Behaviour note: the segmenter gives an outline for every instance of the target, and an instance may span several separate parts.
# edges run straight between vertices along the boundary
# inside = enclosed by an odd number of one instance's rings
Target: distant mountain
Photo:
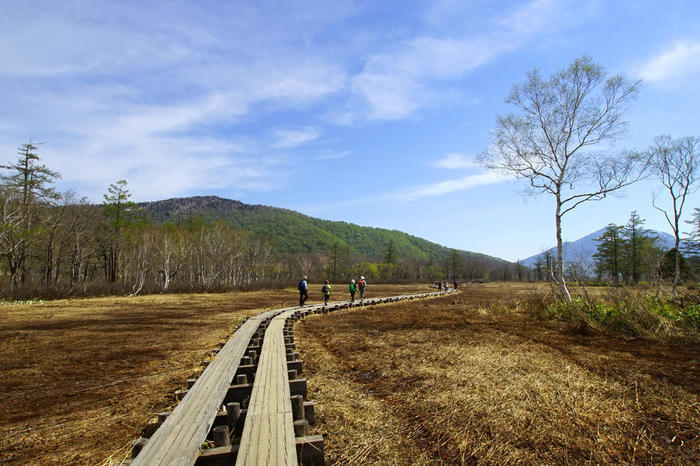
[[[563,252],[564,264],[576,262],[591,270],[594,266],[593,254],[597,251],[598,243],[598,238],[605,232],[605,227],[589,234],[575,241],[563,243]],[[657,244],[660,248],[665,250],[673,248],[675,241],[674,237],[668,233],[655,230],[648,230],[649,234],[657,236],[658,240]],[[553,257],[556,257],[556,246],[546,251],[529,257],[521,261],[521,264],[530,267],[534,267],[539,258],[544,259],[548,253]]]
[[[273,240],[277,252],[281,255],[300,253],[328,253],[332,245],[337,242],[347,246],[355,253],[375,262],[382,262],[388,248],[388,244],[392,241],[397,255],[406,259],[442,261],[451,253],[452,249],[428,241],[396,230],[366,227],[340,221],[331,221],[314,218],[291,210],[261,205],[252,205],[215,196],[196,196],[185,198],[176,198],[159,201],[139,203],[139,206],[146,210],[154,221],[159,223],[168,222],[180,225],[197,216],[205,221],[222,220],[235,227],[257,235],[266,235]],[[466,260],[482,263],[490,267],[508,264],[505,260],[474,252],[459,251]]]

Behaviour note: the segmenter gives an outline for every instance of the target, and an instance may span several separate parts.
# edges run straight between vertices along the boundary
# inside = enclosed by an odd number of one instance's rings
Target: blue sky
[[[109,184],[126,178],[135,201],[213,194],[246,202],[290,208],[313,216],[405,231],[441,244],[515,260],[535,254],[554,244],[553,200],[548,197],[525,198],[523,182],[500,178],[474,164],[475,155],[487,149],[497,115],[512,111],[503,101],[510,88],[535,66],[546,76],[587,53],[610,72],[644,81],[640,96],[628,115],[629,129],[616,148],[646,149],[656,135],[700,136],[700,1],[484,1],[197,1],[3,1],[0,10],[0,152],[13,161],[17,146],[30,140],[43,142],[39,153],[46,164],[63,175],[59,185],[99,203]],[[649,178],[616,197],[579,207],[564,218],[564,240],[575,240],[611,222],[623,224],[636,209],[651,228],[669,231],[661,214],[651,207],[651,193],[659,187]],[[689,199],[686,218],[700,203],[700,194]]]

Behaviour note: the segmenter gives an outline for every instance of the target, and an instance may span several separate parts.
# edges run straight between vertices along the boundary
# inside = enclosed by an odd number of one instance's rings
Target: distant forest
[[[515,280],[529,278],[522,267],[487,255],[450,249],[402,232],[315,219],[290,210],[246,204],[213,196],[203,196],[137,204],[132,202],[126,181],[121,180],[109,186],[101,205],[94,205],[72,192],[58,193],[53,186],[60,175],[39,162],[38,147],[31,143],[20,146],[15,163],[2,166],[4,172],[0,178],[0,253],[2,260],[0,271],[0,295],[7,298],[52,297],[84,295],[211,291],[292,285],[304,274],[312,281],[328,280],[339,282],[363,275],[371,282],[429,282],[437,280]]]
[[[214,196],[200,196],[134,204],[124,179],[109,186],[100,205],[92,204],[72,192],[58,193],[53,186],[60,175],[40,163],[36,144],[20,145],[16,163],[0,166],[5,171],[0,177],[0,296],[6,298],[52,297],[90,295],[215,291],[294,285],[301,276],[307,275],[312,282],[344,282],[363,275],[371,282],[433,282],[438,280],[551,281],[556,261],[549,255],[542,255],[532,268],[482,254],[451,249],[402,232],[313,218],[291,210],[243,203]],[[566,264],[570,280],[593,279],[623,283],[658,280],[668,277],[677,252],[660,250],[642,227],[643,222],[634,212],[627,226],[609,225],[599,241],[594,270],[583,270],[575,263]],[[700,246],[700,211],[696,210],[691,223],[693,232],[686,240],[688,259],[681,257],[684,279],[693,278],[700,268],[696,259]]]

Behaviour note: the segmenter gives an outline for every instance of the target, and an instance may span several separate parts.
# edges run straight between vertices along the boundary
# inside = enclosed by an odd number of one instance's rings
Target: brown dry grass
[[[296,332],[312,397],[318,406],[318,432],[325,434],[329,463],[375,464],[648,463],[697,464],[700,460],[700,374],[698,370],[700,344],[672,345],[599,335],[587,336],[573,334],[563,323],[531,321],[520,305],[533,291],[528,285],[493,284],[464,287],[460,295],[311,317],[297,324]]]
[[[283,290],[208,294],[161,295],[126,298],[105,298],[51,301],[0,306],[0,464],[99,464],[110,458],[120,460],[128,453],[130,441],[138,436],[156,414],[174,405],[173,391],[185,387],[186,379],[201,370],[200,364],[214,347],[247,316],[259,313],[265,309],[283,307],[298,303],[297,291],[291,288]],[[372,295],[387,295],[415,291],[414,286],[372,286],[367,290]],[[320,285],[312,284],[311,302],[319,302]],[[337,299],[345,299],[345,285],[335,285]]]

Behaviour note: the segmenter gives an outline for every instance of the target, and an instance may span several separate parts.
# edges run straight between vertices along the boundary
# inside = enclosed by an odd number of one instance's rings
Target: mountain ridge
[[[406,259],[426,261],[442,261],[452,253],[453,249],[401,231],[359,225],[342,221],[325,220],[309,216],[293,210],[257,204],[247,204],[240,201],[211,195],[172,198],[163,200],[137,203],[157,222],[181,224],[193,218],[199,217],[206,221],[222,220],[234,227],[242,229],[250,233],[272,237],[280,254],[325,253],[337,242],[348,246],[353,252],[379,262],[391,242],[396,250],[397,255]],[[495,265],[511,264],[507,260],[471,251],[457,250],[464,259]]]

